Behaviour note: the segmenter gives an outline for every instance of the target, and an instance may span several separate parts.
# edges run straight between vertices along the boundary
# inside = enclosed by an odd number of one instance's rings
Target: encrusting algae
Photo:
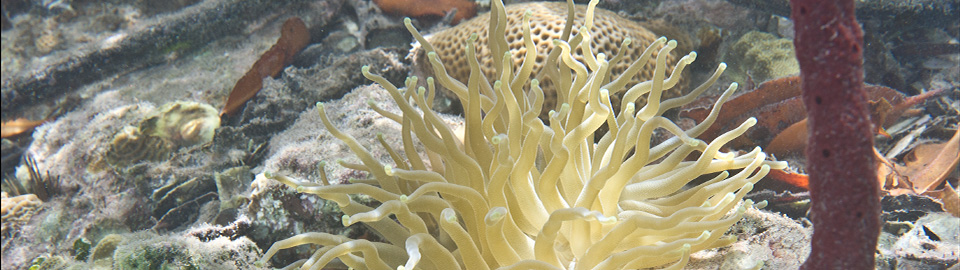
[[[292,187],[337,203],[345,213],[344,226],[362,222],[388,241],[383,243],[318,232],[301,234],[273,244],[258,264],[263,265],[280,250],[308,244],[320,246],[311,257],[296,262],[286,268],[315,269],[338,265],[361,269],[612,269],[659,267],[678,269],[687,264],[689,253],[730,244],[735,239],[722,236],[755,203],[742,197],[772,168],[785,168],[784,162],[768,161],[759,147],[748,153],[720,152],[721,146],[740,135],[757,122],[752,118],[708,143],[695,138],[714,122],[720,107],[737,88],[736,83],[727,88],[704,122],[686,131],[661,115],[667,110],[689,103],[713,84],[726,67],[722,63],[708,80],[685,96],[661,101],[663,91],[676,86],[681,71],[696,58],[696,52],[683,56],[667,79],[666,57],[677,43],[659,37],[619,76],[610,76],[612,63],[604,53],[594,54],[588,45],[593,38],[586,29],[592,26],[597,0],[589,2],[581,30],[571,36],[572,24],[568,23],[541,71],[553,81],[559,92],[557,105],[550,110],[546,124],[538,117],[545,97],[531,66],[539,49],[531,41],[529,10],[522,19],[525,54],[518,70],[504,44],[505,8],[500,0],[492,2],[489,40],[493,55],[501,55],[494,83],[484,79],[476,54],[477,34],[472,34],[465,50],[471,73],[466,83],[450,77],[433,48],[406,19],[407,27],[424,47],[437,77],[426,79],[426,87],[418,86],[418,77],[409,77],[403,91],[364,67],[363,75],[384,87],[400,107],[401,114],[387,112],[370,103],[373,110],[402,125],[403,149],[388,149],[394,164],[382,164],[351,136],[341,133],[327,117],[322,102],[317,105],[323,124],[332,135],[345,142],[363,163],[357,166],[375,179],[348,184],[323,185],[270,173],[264,175]],[[431,110],[437,82],[462,100],[465,131],[461,138]],[[625,88],[626,84],[658,49],[653,79]],[[652,132],[659,127],[677,136],[659,144],[650,146]],[[382,203],[375,209],[351,200],[349,194],[364,194]],[[609,95],[623,92],[622,111],[614,112]],[[633,102],[644,94],[648,103],[638,110]],[[425,161],[416,150],[417,141],[427,150]],[[610,130],[601,136],[594,132],[605,123]],[[578,46],[583,52],[583,62],[573,59]],[[569,12],[574,11],[573,1],[566,1]],[[709,181],[691,183],[704,175]],[[685,160],[693,154],[695,161]]]

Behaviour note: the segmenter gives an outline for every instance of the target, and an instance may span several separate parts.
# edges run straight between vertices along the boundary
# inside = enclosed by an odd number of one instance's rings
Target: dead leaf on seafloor
[[[727,102],[721,109],[714,123],[698,138],[711,141],[724,131],[734,128],[750,117],[757,118],[757,124],[742,136],[727,144],[731,148],[738,149],[746,147],[761,146],[765,152],[781,157],[802,153],[807,141],[806,111],[801,99],[800,81],[798,76],[791,76],[763,82],[754,90],[740,95]],[[877,127],[877,133],[889,137],[883,128],[895,124],[901,117],[919,114],[920,110],[911,110],[911,107],[931,98],[947,92],[943,89],[931,91],[918,95],[908,97],[891,88],[873,85],[865,85],[864,90],[867,92],[870,104],[871,117]],[[679,116],[701,121],[710,113],[711,106],[701,106],[710,102],[694,102],[702,105],[684,108]],[[787,177],[787,173],[773,173],[767,176],[800,187],[796,183],[804,183],[796,177]],[[887,187],[899,187],[907,183],[896,177]],[[880,175],[889,175],[894,169],[880,170]]]
[[[791,125],[782,131],[776,136],[770,142],[767,146],[763,148],[765,152],[781,157],[785,156],[791,153],[791,152],[802,151],[806,144],[808,139],[807,124],[807,118]]]
[[[220,112],[220,116],[231,115],[236,112],[241,108],[261,90],[264,77],[277,77],[284,68],[292,63],[294,56],[302,50],[310,42],[310,34],[304,22],[299,17],[293,17],[286,20],[281,28],[281,35],[276,44],[271,47],[268,51],[264,52],[247,73],[237,82],[227,98],[223,107]]]
[[[944,211],[949,213],[955,217],[960,217],[960,196],[954,188],[948,183],[944,186],[944,189],[935,191],[929,191],[924,194],[934,198],[940,202]]]
[[[774,169],[770,170],[767,176],[776,180],[787,183],[791,185],[805,189],[809,189],[809,179],[808,175],[800,173],[789,172],[782,170]]]
[[[728,146],[735,149],[760,145],[766,151],[780,156],[801,151],[806,143],[806,131],[802,122],[806,117],[806,111],[801,98],[800,80],[798,76],[791,76],[771,80],[761,83],[755,90],[744,93],[729,100],[721,109],[714,123],[698,138],[710,141],[726,131],[734,128],[750,117],[755,117],[759,122],[745,134],[730,142]],[[915,96],[907,97],[893,89],[874,85],[865,85],[864,90],[867,92],[871,107],[871,115],[878,127],[878,133],[884,134],[882,127],[892,125],[903,116],[919,113],[909,108],[933,97],[942,94],[944,90],[936,90]],[[701,121],[710,113],[710,107],[695,107],[682,110],[679,116]],[[778,145],[774,145],[774,141],[778,141]]]
[[[19,118],[14,120],[10,121],[3,122],[0,126],[0,134],[2,138],[7,138],[11,137],[32,131],[36,127],[46,122],[46,119],[42,120],[35,121],[24,118]]]
[[[726,131],[738,126],[749,117],[756,117],[758,123],[743,136],[727,144],[734,149],[746,145],[757,145],[764,146],[783,129],[792,124],[806,118],[804,107],[799,97],[802,92],[799,85],[800,81],[798,76],[792,76],[772,80],[761,83],[755,90],[738,95],[724,104],[714,122],[699,138],[705,140],[711,140]],[[699,108],[686,108],[680,113],[680,117],[687,117],[700,122],[710,113],[711,106]]]
[[[462,0],[374,0],[374,2],[385,13],[413,17],[443,17],[452,10],[457,9],[452,22],[454,26],[462,20],[471,18],[476,15],[477,5],[474,1]]]
[[[934,189],[946,180],[950,173],[957,169],[957,165],[960,164],[960,129],[957,129],[950,140],[944,143],[923,144],[918,146],[904,157],[904,166],[894,165],[896,173],[894,177],[898,176],[902,178],[913,186],[913,192],[920,194]],[[885,178],[891,176],[890,174],[880,176]]]

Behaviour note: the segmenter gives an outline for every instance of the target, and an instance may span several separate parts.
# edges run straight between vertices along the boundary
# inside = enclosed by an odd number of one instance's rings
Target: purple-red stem
[[[853,0],[826,1],[810,0],[790,0],[796,36],[794,42],[802,77],[803,100],[807,110],[809,141],[806,151],[811,197],[810,218],[814,226],[810,255],[801,269],[874,269],[877,239],[880,231],[879,186],[873,154],[873,132],[863,80],[864,76],[862,67],[863,33],[854,15],[855,7]]]

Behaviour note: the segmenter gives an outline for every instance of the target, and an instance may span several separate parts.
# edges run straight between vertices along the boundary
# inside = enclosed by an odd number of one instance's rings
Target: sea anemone
[[[427,52],[437,78],[426,78],[426,87],[418,86],[419,78],[409,77],[403,91],[363,66],[362,74],[385,88],[403,112],[389,113],[370,103],[372,109],[402,125],[403,149],[387,148],[394,164],[383,164],[352,137],[339,131],[326,115],[322,102],[316,105],[326,130],[348,145],[362,162],[353,167],[370,173],[372,180],[336,185],[321,185],[266,172],[265,176],[307,193],[338,203],[344,212],[343,225],[362,223],[383,237],[387,242],[374,242],[318,232],[307,233],[274,243],[261,260],[261,266],[280,250],[307,244],[322,246],[309,258],[298,261],[287,268],[315,269],[340,264],[359,269],[489,269],[493,268],[550,269],[614,269],[655,267],[682,268],[692,252],[727,245],[734,239],[722,235],[755,202],[741,199],[772,168],[785,168],[784,162],[768,161],[759,147],[748,153],[722,152],[721,147],[756,123],[752,118],[708,143],[695,138],[713,123],[721,104],[738,88],[730,84],[703,123],[685,131],[662,115],[666,110],[686,104],[712,86],[725,68],[722,63],[708,80],[685,96],[661,101],[662,91],[676,85],[682,70],[696,58],[696,52],[681,58],[668,79],[664,59],[677,44],[660,37],[621,76],[611,77],[607,55],[592,53],[589,30],[597,0],[587,6],[583,29],[571,37],[569,22],[562,39],[553,41],[557,48],[551,52],[544,70],[559,90],[557,107],[550,111],[547,125],[539,117],[544,95],[530,69],[537,49],[530,40],[529,12],[523,18],[526,54],[520,69],[514,70],[503,39],[506,20],[502,1],[492,1],[490,48],[503,59],[497,62],[499,79],[491,83],[481,74],[474,43],[478,35],[472,34],[465,50],[472,76],[466,83],[450,78],[431,46],[406,19],[405,24]],[[460,136],[431,109],[437,81],[463,101],[464,133]],[[653,79],[626,89],[624,85],[660,46]],[[381,203],[375,209],[351,200],[349,194],[364,194]],[[660,128],[676,136],[651,146],[651,135]],[[620,112],[612,110],[609,94],[625,91]],[[636,110],[633,101],[646,94],[647,104]],[[416,150],[417,141],[424,146],[426,161]],[[582,62],[572,58],[576,49],[584,55]],[[594,132],[604,124],[610,129],[602,135]],[[571,14],[575,10],[572,0],[567,2]]]

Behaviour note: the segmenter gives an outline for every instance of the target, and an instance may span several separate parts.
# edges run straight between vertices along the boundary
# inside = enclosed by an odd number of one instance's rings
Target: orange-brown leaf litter
[[[221,110],[220,115],[230,115],[234,113],[239,109],[262,88],[263,78],[268,76],[273,77],[277,76],[281,71],[293,61],[293,57],[308,44],[310,40],[310,36],[305,24],[300,18],[294,17],[287,20],[283,25],[281,29],[281,35],[276,44],[263,54],[258,61],[256,61],[249,71],[237,82],[230,94],[224,106]]]
[[[733,98],[722,107],[714,124],[699,137],[708,141],[738,125],[750,117],[756,117],[758,121],[757,125],[743,137],[731,142],[730,147],[737,148],[756,145],[763,147],[766,152],[781,156],[802,150],[806,143],[806,115],[801,96],[799,77],[792,76],[772,80],[762,83],[754,90]],[[880,134],[884,134],[882,127],[892,125],[903,116],[918,113],[909,109],[930,97],[938,95],[942,91],[932,91],[918,96],[906,97],[895,90],[883,86],[865,85],[871,103],[873,118]],[[682,112],[681,116],[701,121],[709,114],[709,108],[694,108]]]
[[[385,13],[403,16],[420,18],[427,17],[442,17],[455,8],[457,10],[451,23],[455,25],[462,20],[471,18],[476,15],[476,3],[471,0],[373,0]]]
[[[23,118],[19,118],[14,120],[3,122],[0,128],[2,138],[7,138],[30,132],[37,126],[41,125],[47,121],[46,119],[42,120],[35,121]]]

